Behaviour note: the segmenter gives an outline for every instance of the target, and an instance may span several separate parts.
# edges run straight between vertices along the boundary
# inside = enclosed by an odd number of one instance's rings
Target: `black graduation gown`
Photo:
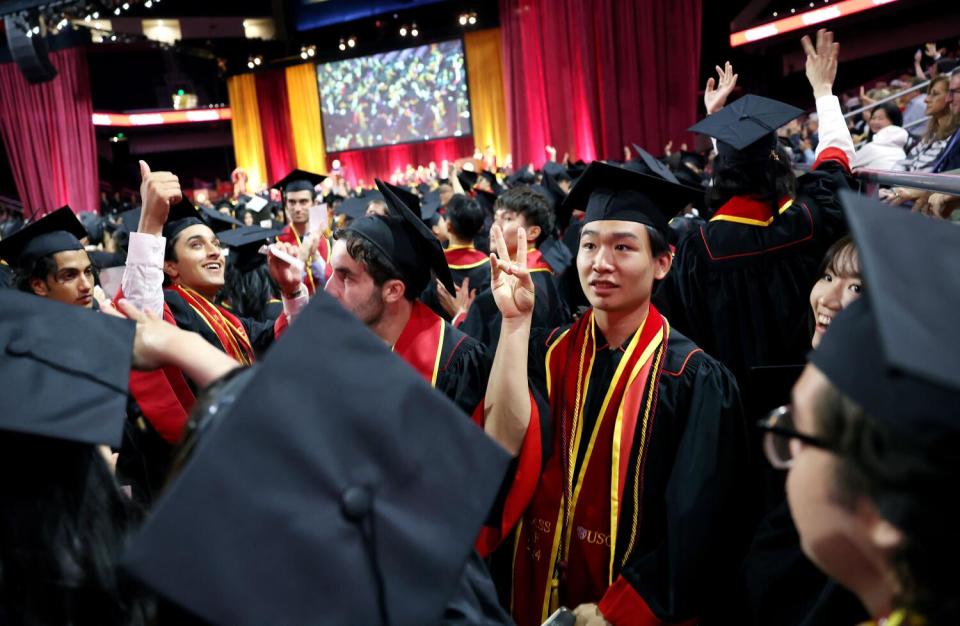
[[[484,397],[492,363],[492,352],[479,342],[445,321],[445,328],[435,389],[444,394],[456,404],[468,415],[472,415]]]
[[[491,274],[489,262],[472,268],[461,269],[451,267],[450,271],[456,286],[462,285],[465,278],[469,278],[469,288],[479,294],[489,289]],[[431,281],[421,294],[420,300],[440,316],[449,321],[450,317],[440,304],[438,299],[436,283]]]
[[[554,275],[547,271],[535,271],[530,273],[535,287],[535,304],[533,313],[532,328],[550,329],[565,324],[570,320],[567,308],[560,294]],[[494,299],[492,291],[488,289],[476,297],[460,329],[490,348],[495,350],[498,342],[501,323],[501,315]]]
[[[177,292],[164,288],[164,301],[171,311],[178,327],[198,333],[213,346],[223,350],[220,340],[209,326]],[[245,329],[255,353],[259,357],[272,343],[274,339],[274,327],[275,319],[259,321],[248,318],[237,317]]]
[[[792,206],[766,227],[713,219],[691,233],[679,243],[671,270],[658,289],[655,300],[657,306],[676,328],[731,369],[738,379],[746,405],[750,404],[748,373],[749,367],[802,363],[810,347],[811,325],[809,311],[809,294],[818,277],[817,273],[827,248],[848,231],[836,191],[851,186],[843,166],[833,161],[825,161],[816,169],[798,180],[798,192]]]
[[[642,477],[641,511],[636,544],[619,573],[655,614],[667,624],[699,617],[702,625],[723,625],[739,623],[728,614],[728,593],[748,543],[754,520],[745,519],[746,504],[752,497],[748,479],[748,441],[736,381],[729,371],[675,329],[671,329],[664,356]],[[544,400],[547,396],[545,357],[548,350],[562,330],[532,332],[529,359],[530,381],[539,409],[544,467],[551,452],[558,423]],[[634,515],[631,498],[622,498],[615,562],[621,562]],[[514,543],[512,539],[503,542],[495,557],[495,576],[511,575],[503,560],[512,561]],[[615,363],[592,371],[590,389],[604,389],[610,382],[601,378]],[[628,467],[635,466],[640,456],[641,437],[635,435]],[[634,472],[628,471],[624,493],[634,493]],[[587,397],[587,406],[597,410],[598,397]],[[501,591],[511,586],[498,581]]]

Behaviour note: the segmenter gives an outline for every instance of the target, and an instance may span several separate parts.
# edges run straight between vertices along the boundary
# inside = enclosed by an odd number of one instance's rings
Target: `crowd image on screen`
[[[337,151],[426,140],[433,138],[468,135],[471,129],[465,62],[461,42],[451,41],[320,65],[318,75],[327,151]]]

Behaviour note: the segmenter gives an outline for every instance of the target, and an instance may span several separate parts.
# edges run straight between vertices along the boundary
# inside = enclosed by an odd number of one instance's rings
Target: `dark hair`
[[[899,108],[893,101],[877,105],[874,109],[873,113],[871,113],[871,117],[878,110],[883,110],[888,118],[894,126],[902,126],[903,122],[902,114]]]
[[[477,201],[462,194],[455,194],[447,205],[445,215],[449,230],[459,239],[466,241],[472,241],[480,232],[483,227],[486,214],[484,210]]]
[[[857,249],[850,235],[848,234],[835,241],[828,249],[824,256],[818,272],[818,278],[823,276],[828,270],[832,271],[836,274],[841,274],[846,272],[847,268],[855,270],[859,273],[859,264],[858,260]]]
[[[522,185],[508,190],[499,196],[494,205],[494,209],[502,209],[522,215],[527,226],[540,226],[541,234],[535,242],[537,246],[554,233],[555,226],[554,216],[549,203],[543,194],[526,185]]]
[[[652,257],[656,258],[664,254],[667,254],[671,252],[669,243],[667,238],[660,230],[648,225],[644,225],[649,237]]]
[[[49,276],[56,273],[58,267],[54,255],[57,253],[52,253],[43,256],[35,260],[28,266],[19,268],[15,270],[14,284],[18,290],[28,293],[34,293],[31,285],[31,281],[36,278],[46,281]]]
[[[779,143],[769,158],[759,161],[741,162],[718,156],[714,162],[713,184],[706,191],[706,201],[709,208],[715,210],[735,196],[748,196],[767,202],[775,208],[781,198],[795,196],[797,181],[791,166],[791,159]]]
[[[956,478],[941,471],[920,459],[911,464],[902,453],[895,463],[890,461],[890,451],[899,448],[896,436],[830,383],[814,405],[818,434],[833,445],[839,461],[833,495],[839,504],[852,510],[861,496],[876,502],[883,493],[896,491],[909,506],[910,528],[901,528],[904,542],[891,554],[891,564],[902,588],[895,600],[896,606],[915,612],[926,620],[927,626],[950,626],[960,623],[960,597],[956,593],[960,580],[955,564],[960,557],[960,543],[955,536],[952,516],[943,514],[943,499],[953,497],[944,486],[952,484]],[[922,463],[925,467],[920,473],[916,470]]]
[[[296,180],[289,183],[284,189],[284,202],[286,202],[286,194],[291,192],[310,191],[312,200],[316,200],[316,191],[314,186],[309,180]]]
[[[116,568],[127,537],[140,520],[140,514],[122,493],[96,446],[19,433],[3,432],[0,437],[0,529],[0,617],[4,623],[25,624],[145,624],[151,620],[152,602],[140,588]]]
[[[389,258],[368,240],[364,237],[348,229],[339,229],[334,234],[334,240],[341,240],[345,242],[348,255],[356,262],[361,265],[370,276],[377,287],[382,287],[388,280],[399,280],[403,282],[406,288],[404,294],[408,301],[415,301],[418,295]]]

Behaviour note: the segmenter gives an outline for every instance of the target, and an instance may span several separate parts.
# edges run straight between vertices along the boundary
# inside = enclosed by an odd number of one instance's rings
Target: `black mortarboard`
[[[719,155],[726,158],[739,152],[752,158],[766,158],[776,145],[776,130],[804,113],[802,109],[771,99],[750,94],[731,103],[687,129],[717,139]]]
[[[80,240],[88,235],[84,226],[69,207],[65,206],[44,216],[36,221],[28,224],[15,233],[0,241],[0,258],[13,267],[26,267],[44,256],[58,252],[85,249]]]
[[[201,206],[200,209],[200,218],[205,223],[213,230],[218,233],[228,230],[235,226],[243,226],[242,222],[229,215],[216,210]]]
[[[200,213],[192,203],[184,197],[181,201],[171,206],[162,232],[167,241],[167,246],[171,246],[174,238],[183,230],[188,227],[205,223],[201,220]]]
[[[498,492],[510,458],[450,401],[428,384],[357,319],[325,293],[317,293],[285,338],[274,346],[218,422],[204,436],[183,470],[157,504],[125,556],[124,567],[168,599],[212,624],[437,624],[458,584],[474,542]],[[309,369],[301,365],[316,350],[343,357]],[[318,407],[317,419],[303,419],[303,408]]]
[[[543,164],[542,173],[544,174],[548,174],[555,177],[559,176],[564,177],[570,177],[565,167],[561,164],[554,161],[548,161]]]
[[[387,187],[407,207],[415,214],[420,214],[421,206],[421,202],[420,197],[405,187],[402,187],[381,181],[383,185]],[[376,198],[370,198],[371,201]]]
[[[278,229],[268,229],[255,225],[251,225],[225,231],[219,234],[220,243],[231,249],[230,260],[240,271],[246,271],[260,265],[266,261],[266,257],[259,252],[260,248],[265,245],[282,232]]]
[[[271,188],[285,192],[292,183],[304,181],[315,187],[323,182],[327,177],[323,175],[299,169],[293,169],[288,175],[271,185]]]
[[[633,169],[642,173],[657,176],[674,183],[680,182],[670,169],[649,153],[634,143],[632,146],[637,155],[636,160],[624,165],[628,169]]]
[[[567,166],[567,171],[572,179],[576,179],[583,174],[586,170],[588,166],[583,160],[579,160]]]
[[[14,290],[0,290],[0,336],[4,357],[0,361],[0,377],[4,382],[4,391],[0,395],[0,429],[90,444],[102,444],[119,447],[124,426],[135,326],[133,322],[100,314],[81,307],[64,304]]]
[[[429,283],[431,270],[451,293],[455,292],[453,280],[441,244],[419,216],[403,203],[390,187],[377,178],[376,183],[389,207],[392,215],[386,217],[377,215],[369,216],[354,220],[347,229],[365,238],[390,259],[406,280],[407,288],[419,295]]]
[[[441,204],[439,192],[435,190],[427,193],[422,199],[420,203],[420,213],[421,217],[426,224],[432,226],[437,223]]]
[[[479,176],[482,177],[488,181],[493,192],[493,193],[498,194],[503,191],[503,187],[499,182],[497,178],[496,173],[488,170],[483,170],[485,171],[480,172]]]
[[[420,183],[417,187],[417,191],[421,197],[427,195],[431,190],[431,186],[426,183]]]
[[[479,177],[479,176],[475,171],[463,170],[457,173],[457,176],[461,185],[465,191],[470,191],[476,183]]]
[[[621,220],[638,222],[655,228],[669,238],[669,221],[685,206],[702,198],[702,190],[692,188],[665,180],[657,176],[648,175],[595,160],[576,182],[560,209],[558,219],[561,223],[568,222],[573,210],[578,209],[586,212],[584,223],[600,220]]]
[[[497,198],[497,194],[491,192],[475,189],[474,192],[474,198],[485,210],[488,214],[492,215]]]
[[[506,182],[512,187],[527,184],[532,184],[536,182],[536,175],[529,168],[525,167],[524,168],[515,172],[506,178]]]
[[[550,267],[554,274],[558,276],[562,274],[570,265],[574,258],[573,254],[565,244],[554,236],[550,236],[544,240],[542,244],[538,248],[544,260]]]
[[[366,209],[371,200],[364,197],[358,198],[349,198],[340,203],[336,208],[334,212],[342,214],[353,220],[355,220],[365,216]]]
[[[838,314],[810,359],[841,392],[863,408],[867,415],[878,422],[896,444],[885,464],[922,473],[928,468],[951,468],[955,480],[960,472],[960,458],[956,453],[960,432],[960,329],[946,312],[960,308],[960,282],[943,278],[952,275],[960,260],[960,231],[950,224],[907,212],[844,190],[840,197],[856,244],[867,293]],[[904,494],[897,493],[881,496],[880,511],[895,523],[902,522]]]

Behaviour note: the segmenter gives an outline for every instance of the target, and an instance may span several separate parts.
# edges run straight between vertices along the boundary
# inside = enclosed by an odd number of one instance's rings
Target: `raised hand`
[[[826,95],[832,95],[832,89],[837,71],[839,51],[839,44],[833,41],[833,33],[825,29],[819,29],[815,48],[809,36],[805,36],[800,40],[807,57],[805,67],[806,75],[816,98]]]
[[[491,289],[496,303],[504,319],[519,319],[532,316],[535,298],[535,288],[527,266],[527,245],[525,229],[519,228],[517,234],[517,251],[518,259],[512,262],[501,228],[495,224],[490,231],[491,241],[496,252],[490,254],[491,270]]]
[[[704,95],[704,102],[707,114],[712,114],[720,110],[725,104],[728,97],[735,87],[738,75],[733,73],[733,69],[730,62],[726,62],[724,67],[715,66],[719,79],[719,83],[712,77],[709,78],[706,84]]]
[[[555,147],[548,145],[544,147],[549,157],[549,160],[556,161],[557,151]]]
[[[160,235],[168,216],[171,205],[180,202],[182,195],[178,177],[170,172],[152,172],[146,161],[140,160],[141,181],[140,191],[141,199],[141,214],[138,231],[144,233]]]
[[[438,300],[442,308],[453,318],[460,314],[466,314],[476,297],[477,289],[469,289],[469,277],[466,277],[461,285],[455,285],[456,295],[450,294],[441,281],[436,280],[437,288]]]
[[[301,271],[273,254],[268,254],[268,266],[270,275],[277,283],[283,296],[290,298],[295,297],[301,293],[302,278]],[[277,241],[274,245],[280,250],[297,259],[299,252],[299,247],[293,244]]]
[[[937,59],[939,55],[939,51],[935,43],[929,42],[925,44],[925,51],[926,55],[933,59]]]

